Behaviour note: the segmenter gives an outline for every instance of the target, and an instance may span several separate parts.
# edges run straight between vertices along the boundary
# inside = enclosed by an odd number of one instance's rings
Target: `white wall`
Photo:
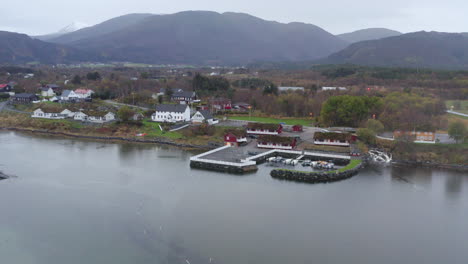
[[[190,115],[190,109],[191,108],[187,107],[184,113],[166,112],[161,112],[157,111],[156,113],[152,115],[152,121],[157,122],[171,122],[169,123],[183,122],[183,121],[187,122],[191,120]]]

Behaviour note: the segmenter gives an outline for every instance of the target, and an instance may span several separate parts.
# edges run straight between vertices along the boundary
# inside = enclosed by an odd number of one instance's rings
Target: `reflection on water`
[[[447,175],[445,178],[445,190],[448,197],[457,198],[461,198],[461,196],[463,188],[463,183],[466,179],[467,175],[457,174],[453,174],[455,175]]]
[[[169,147],[134,144],[115,144],[44,137],[34,137],[11,133],[0,133],[0,153],[3,173],[19,177],[0,182],[0,263],[53,264],[114,263],[223,263],[227,264],[250,263],[282,264],[287,263],[430,263],[466,263],[468,252],[464,247],[468,241],[468,194],[467,190],[468,178],[462,173],[413,168],[369,167],[352,179],[336,183],[315,185],[273,180],[269,174],[271,167],[261,165],[258,172],[241,176],[189,169],[189,158],[192,153]]]

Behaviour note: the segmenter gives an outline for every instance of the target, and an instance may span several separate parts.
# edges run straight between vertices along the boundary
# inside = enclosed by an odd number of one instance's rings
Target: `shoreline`
[[[464,165],[446,164],[432,163],[428,163],[413,161],[403,161],[397,160],[392,162],[392,166],[397,166],[412,167],[426,168],[431,169],[435,169],[448,170],[460,172],[468,172],[468,165]]]
[[[46,130],[36,129],[32,129],[9,127],[0,127],[0,131],[4,131],[23,132],[27,133],[49,135],[53,136],[66,138],[87,139],[99,141],[118,142],[136,143],[143,144],[155,144],[172,146],[184,149],[188,149],[207,150],[213,149],[213,146],[204,145],[200,145],[184,144],[171,141],[161,140],[156,139],[152,140],[139,139],[133,138],[120,137],[104,136],[88,136],[84,135],[74,134],[63,132],[58,132]]]
[[[215,148],[214,146],[204,145],[196,145],[179,143],[171,141],[156,139],[151,140],[121,137],[103,136],[90,136],[60,132],[38,129],[33,129],[10,127],[0,127],[0,131],[5,131],[22,132],[36,134],[40,134],[66,138],[85,139],[97,141],[117,142],[121,142],[143,144],[155,144],[171,146],[188,150],[211,150]],[[394,160],[391,165],[404,166],[416,166],[422,168],[427,168],[449,170],[454,170],[460,172],[468,172],[468,165],[443,164],[435,163],[426,163],[414,161],[408,161]]]

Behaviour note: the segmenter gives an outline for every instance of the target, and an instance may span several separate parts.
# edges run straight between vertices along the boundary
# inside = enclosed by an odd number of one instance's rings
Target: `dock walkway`
[[[226,146],[224,146],[219,148],[200,154],[190,158],[191,163],[191,167],[203,169],[227,172],[243,173],[257,170],[257,164],[265,162],[268,157],[277,156],[295,156],[294,159],[301,159],[305,157],[317,157],[336,160],[351,160],[351,156],[345,155],[325,153],[301,151],[272,149],[251,157],[241,148]]]

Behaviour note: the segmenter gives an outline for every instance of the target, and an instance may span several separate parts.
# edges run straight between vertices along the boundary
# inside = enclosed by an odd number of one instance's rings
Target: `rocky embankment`
[[[327,183],[340,181],[351,178],[357,174],[363,167],[363,162],[354,168],[345,171],[325,172],[305,172],[289,170],[280,169],[271,171],[270,175],[274,178],[282,180],[286,180],[299,182],[312,183]]]

